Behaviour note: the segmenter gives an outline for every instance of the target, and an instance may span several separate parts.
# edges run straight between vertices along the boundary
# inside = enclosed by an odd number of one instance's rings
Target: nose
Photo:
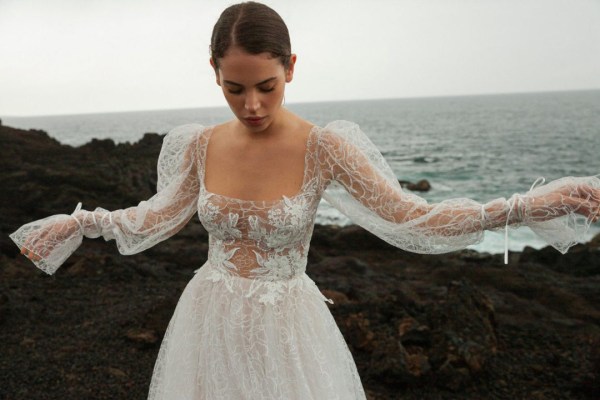
[[[245,101],[245,106],[244,104],[245,109],[249,112],[256,112],[260,107],[260,100],[258,94],[254,91],[249,91],[246,96]]]

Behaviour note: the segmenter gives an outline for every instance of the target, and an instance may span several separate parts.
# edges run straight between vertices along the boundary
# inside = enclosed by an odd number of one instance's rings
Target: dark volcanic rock
[[[402,187],[412,191],[426,192],[430,190],[431,188],[431,184],[426,180],[419,180],[419,181],[415,183],[407,181],[402,180],[398,180]]]
[[[567,254],[562,255],[549,246],[539,250],[535,250],[530,247],[526,247],[523,251],[519,259],[519,263],[523,264],[528,263],[532,263],[544,265],[551,268],[556,271],[567,274],[584,277],[587,276],[600,275],[600,245],[596,245],[597,238],[590,243],[584,246],[580,245],[573,247]]]
[[[333,304],[328,304],[349,346],[370,399],[512,399],[516,398],[595,399],[599,397],[600,345],[600,298],[599,235],[589,244],[575,247],[564,257],[551,248],[512,254],[518,265],[503,266],[502,256],[466,251],[443,255],[418,255],[398,250],[358,227],[315,226],[307,272]],[[70,213],[80,200],[86,209],[129,207],[154,194],[156,183],[156,162],[163,138],[149,133],[137,144],[115,144],[108,140],[96,140],[78,148],[62,145],[42,131],[24,131],[0,125],[0,182],[3,186],[0,207],[0,389],[1,399],[104,399],[145,398],[160,342],[183,288],[206,259],[207,234],[196,218],[174,237],[138,255],[123,257],[116,251],[114,243],[88,239],[52,278],[35,269],[6,236],[24,223],[56,213]]]
[[[362,248],[366,247],[372,249],[390,249],[393,247],[369,232],[356,225],[352,225],[338,230],[336,235],[332,238],[335,245],[341,247],[342,249],[346,248],[351,249]]]
[[[397,326],[396,330],[382,329],[381,321],[373,320],[364,312],[352,313],[343,318],[340,325],[349,344],[358,351],[368,354],[367,376],[371,379],[387,385],[396,385],[419,386],[428,381],[435,381],[439,385],[454,391],[464,388],[483,370],[486,364],[497,352],[497,342],[494,312],[492,301],[467,281],[451,282],[446,297],[441,303],[432,303],[425,314],[420,316],[424,323],[411,316],[396,318],[392,317],[392,326]]]
[[[434,308],[429,316],[430,323],[433,328],[432,338],[433,344],[429,358],[439,377],[439,381],[452,390],[457,390],[463,387],[473,376],[481,371],[488,359],[496,354],[497,349],[496,325],[493,305],[490,299],[466,280],[451,282],[448,289],[447,299],[438,306]]]
[[[0,326],[5,321],[8,314],[10,305],[8,296],[4,293],[0,291]]]
[[[70,214],[80,200],[86,209],[93,209],[99,206],[109,209],[118,209],[135,205],[141,200],[149,198],[155,193],[156,179],[156,162],[160,149],[162,138],[155,134],[147,134],[139,143],[115,145],[111,140],[95,140],[79,148],[63,145],[48,136],[46,132],[34,130],[26,131],[0,125],[0,183],[3,189],[3,194],[0,198],[0,208],[4,216],[0,220],[0,231],[8,233],[12,232],[24,223],[54,214]],[[16,248],[5,234],[0,239],[0,251],[14,257]]]

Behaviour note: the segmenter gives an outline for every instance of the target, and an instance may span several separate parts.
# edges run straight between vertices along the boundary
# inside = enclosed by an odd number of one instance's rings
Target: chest
[[[213,237],[230,242],[247,241],[258,243],[260,248],[273,249],[294,245],[303,241],[312,230],[320,197],[316,184],[310,183],[297,195],[274,201],[248,201],[231,198],[201,190],[198,202],[198,214],[201,222],[206,229]]]
[[[299,193],[304,182],[307,171],[307,159],[309,155],[307,143],[308,139],[298,138],[288,143],[275,143],[231,144],[222,139],[208,137],[203,161],[203,184],[207,191],[231,198],[247,200],[265,200],[270,201],[280,199],[284,196],[291,197]]]

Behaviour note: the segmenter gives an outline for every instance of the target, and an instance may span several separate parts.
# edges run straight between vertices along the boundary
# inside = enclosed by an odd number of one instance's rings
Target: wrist
[[[95,212],[80,209],[80,205],[76,210],[71,216],[77,223],[82,232],[83,236],[90,238],[95,238],[101,235],[102,232],[102,228],[99,223],[100,222]]]
[[[513,224],[519,224],[524,222],[526,212],[527,204],[529,200],[529,196],[515,193],[506,201],[507,206],[506,217],[506,225]]]
[[[81,217],[82,209],[81,211],[82,204],[83,203],[79,202],[76,207],[73,213],[69,215],[74,219],[74,220],[77,224],[81,233],[83,234],[84,233],[84,229]]]

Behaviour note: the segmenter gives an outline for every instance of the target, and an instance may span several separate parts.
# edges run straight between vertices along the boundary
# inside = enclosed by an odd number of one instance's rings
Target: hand
[[[536,221],[542,221],[566,215],[572,212],[582,215],[593,222],[597,222],[600,218],[600,189],[596,188],[587,184],[573,184],[569,185],[565,185],[543,195],[529,197],[527,207],[526,218],[530,218]]]
[[[35,262],[47,257],[51,254],[55,247],[74,235],[74,234],[81,229],[79,223],[71,216],[65,215],[61,215],[47,222],[44,226],[32,231],[27,237],[20,253]]]

